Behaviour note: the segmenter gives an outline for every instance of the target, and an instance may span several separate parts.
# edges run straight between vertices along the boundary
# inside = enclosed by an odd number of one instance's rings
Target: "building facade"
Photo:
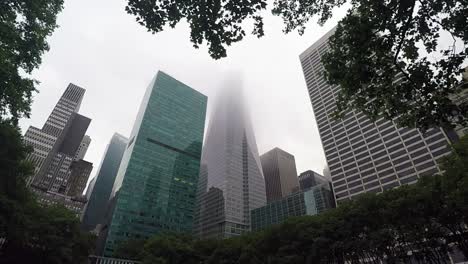
[[[439,158],[450,153],[449,139],[446,133],[440,128],[434,128],[424,132],[414,129],[399,127],[393,122],[381,118],[373,122],[362,113],[357,111],[350,111],[340,120],[334,120],[333,114],[336,108],[335,103],[341,87],[328,85],[323,74],[324,68],[321,62],[321,58],[328,50],[328,38],[334,33],[333,29],[320,39],[300,55],[300,59],[328,165],[330,169],[331,178],[337,201],[345,200],[364,192],[379,192],[405,184],[415,183],[422,175],[430,175],[440,171],[436,162]]]
[[[62,205],[71,211],[74,212],[77,218],[80,218],[87,201],[85,196],[70,196],[48,190],[46,191],[35,188],[31,188],[32,192],[36,195],[37,200],[40,204],[49,206],[54,205],[58,205],[58,204]]]
[[[254,135],[240,90],[241,86],[236,79],[227,83],[220,95],[212,113],[203,149],[202,162],[200,173],[197,207],[195,221],[195,236],[202,238],[225,238],[239,235],[250,230],[250,210],[266,205],[265,184],[261,164]]]
[[[65,194],[71,196],[77,197],[78,196],[82,196],[85,189],[90,174],[93,168],[93,164],[89,162],[79,159],[81,160],[76,160],[72,162],[69,168],[71,172],[69,177]]]
[[[113,194],[118,193],[106,239],[104,251],[104,255],[111,256],[116,246],[128,239],[146,238],[164,231],[181,232],[191,233],[199,172],[207,102],[207,97],[179,81],[160,71],[148,88],[141,105],[126,149],[122,159],[114,186]]]
[[[282,198],[294,192],[299,190],[299,184],[294,156],[287,152],[278,148],[275,148],[260,156],[265,181],[266,197],[268,203]]]
[[[82,140],[79,146],[77,151],[76,152],[74,159],[77,160],[84,159],[84,157],[91,142],[91,138],[87,135],[85,135]]]
[[[127,138],[117,133],[115,133],[108,144],[93,186],[90,182],[90,188],[93,187],[89,194],[88,200],[83,216],[82,225],[85,230],[91,230],[95,229],[97,225],[103,223],[104,217],[112,191],[122,158],[124,154],[128,142]]]
[[[41,129],[31,126],[26,132],[24,138],[25,143],[33,147],[33,151],[28,157],[35,167],[34,175],[26,181],[27,183],[40,198],[39,201],[48,204],[54,204],[62,201],[66,205],[75,203],[70,201],[82,201],[82,193],[86,185],[87,180],[92,170],[92,163],[82,160],[85,154],[91,139],[85,135],[91,120],[88,118],[79,114],[78,111],[86,89],[84,89],[71,83],[66,89],[44,125]],[[81,204],[78,206],[69,206],[75,208],[82,208]],[[45,200],[52,199],[48,202]]]
[[[299,176],[299,182],[300,188],[301,190],[305,190],[313,187],[319,184],[323,184],[329,181],[323,176],[311,170],[307,170],[309,171],[302,172]]]
[[[297,192],[281,199],[270,203],[262,207],[252,210],[251,215],[252,231],[259,231],[274,225],[280,224],[287,220],[290,217],[294,216],[315,215],[334,207],[333,193],[332,192],[330,182],[324,182],[326,183],[319,184],[307,190]]]

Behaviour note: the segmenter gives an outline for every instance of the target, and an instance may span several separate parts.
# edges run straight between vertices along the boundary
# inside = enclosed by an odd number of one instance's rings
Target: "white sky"
[[[189,39],[189,26],[185,23],[180,24],[174,29],[168,29],[161,33],[154,35],[135,22],[135,18],[124,11],[126,0],[67,0],[63,11],[58,18],[59,27],[49,39],[50,51],[44,55],[41,67],[33,74],[40,82],[39,93],[34,96],[31,119],[22,119],[20,124],[24,132],[30,125],[41,127],[67,86],[71,82],[87,89],[79,113],[92,119],[87,133],[92,140],[85,159],[95,164],[90,179],[95,176],[107,145],[114,132],[129,136],[145,89],[158,70],[162,70],[208,96],[209,100],[208,112],[211,108],[210,98],[214,98],[226,72],[233,71],[242,72],[245,93],[251,104],[251,116],[260,155],[277,146],[295,156],[298,173],[310,169],[321,173],[326,164],[321,143],[298,56],[337,23],[337,19],[344,15],[344,9],[337,10],[335,18],[322,27],[311,21],[303,37],[294,32],[285,36],[282,32],[283,24],[280,18],[269,15],[265,17],[265,36],[260,39],[249,35],[241,42],[229,47],[227,58],[216,61],[209,56],[206,48],[194,49]]]

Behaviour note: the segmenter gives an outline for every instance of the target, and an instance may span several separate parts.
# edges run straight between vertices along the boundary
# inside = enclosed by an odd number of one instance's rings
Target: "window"
[[[378,174],[380,178],[386,177],[387,176],[395,172],[394,171],[393,169],[389,169],[387,170],[386,170],[382,172],[381,172]]]
[[[408,152],[412,152],[412,151],[416,150],[425,146],[424,142],[420,142],[420,143],[407,147],[408,151]]]
[[[373,167],[373,164],[371,163],[367,163],[369,164],[366,164],[362,166],[359,167],[360,170],[363,171]]]
[[[389,161],[388,163],[381,165],[376,168],[378,170],[376,171],[381,171],[388,168],[392,166],[392,165]]]
[[[366,141],[367,143],[372,142],[380,137],[378,136],[380,135],[376,134],[369,137],[366,137]]]
[[[377,176],[375,175],[371,175],[373,176],[367,177],[362,179],[364,183],[366,183],[377,179]]]
[[[418,141],[422,140],[423,139],[419,136],[412,138],[408,140],[407,140],[404,142],[406,146],[408,146],[412,144],[417,142]]]
[[[412,176],[407,178],[401,179],[400,180],[401,184],[408,184],[413,182],[417,180],[418,179],[417,176]]]
[[[387,183],[391,181],[396,180],[396,175],[393,175],[385,178],[381,178],[380,181],[382,184]]]
[[[412,168],[411,168],[407,170],[402,172],[399,172],[398,175],[400,178],[407,176],[415,172],[416,171]]]
[[[422,155],[426,153],[427,153],[427,149],[422,149],[420,150],[410,154],[411,157],[414,158]]]
[[[382,186],[384,191],[398,186],[400,185],[399,182],[395,182]]]
[[[352,188],[349,192],[350,194],[354,194],[363,190],[363,187],[361,186],[358,187],[353,189]]]
[[[358,172],[358,170],[357,169],[354,169],[350,170],[346,172],[345,173],[345,174],[347,177],[354,174]]]
[[[446,154],[450,152],[450,148],[448,147],[441,149],[436,151],[432,153],[434,157],[436,157],[440,156],[444,154]]]
[[[374,142],[369,144],[368,147],[370,149],[371,149],[377,146],[382,144],[382,142],[379,138],[378,140]]]
[[[374,164],[379,165],[377,164],[381,164],[385,162],[391,160],[387,157],[384,157],[378,160],[376,160],[375,159]]]
[[[346,182],[345,180],[339,180],[341,181],[333,182],[333,186],[335,187],[340,186],[347,183]]]
[[[405,163],[401,165],[395,167],[396,172],[397,171],[400,171],[411,167],[412,165],[412,163],[410,162],[406,162],[408,163]]]
[[[398,137],[393,140],[389,142],[387,142],[384,144],[388,147],[392,146],[400,142],[401,141],[399,137]]]
[[[375,181],[373,182],[372,182],[368,184],[365,185],[365,188],[368,189],[375,187],[380,185],[379,181]]]
[[[429,146],[429,149],[432,150],[445,146],[449,146],[448,145],[446,141],[442,141],[437,143],[436,143]]]
[[[365,177],[371,175],[375,173],[375,169],[371,168],[373,169],[371,169],[367,171],[361,172],[361,177]]]
[[[350,177],[346,179],[348,183],[349,182],[359,179],[361,177],[359,175],[355,175],[355,176]]]
[[[423,162],[427,160],[431,160],[431,155],[428,154],[426,155],[413,160],[414,164],[418,164]]]
[[[398,144],[400,145],[396,145],[390,148],[388,148],[388,152],[391,153],[399,149],[402,149],[404,147],[403,144]]]
[[[348,183],[348,188],[350,188],[360,185],[362,185],[362,182],[360,181],[356,181],[352,183]]]
[[[432,160],[424,164],[417,166],[416,167],[417,170],[420,171],[428,168],[432,166],[435,166],[434,162]]]
[[[410,133],[402,135],[402,137],[401,135],[402,139],[406,141],[408,139],[419,134],[417,130],[414,130],[410,132]]]

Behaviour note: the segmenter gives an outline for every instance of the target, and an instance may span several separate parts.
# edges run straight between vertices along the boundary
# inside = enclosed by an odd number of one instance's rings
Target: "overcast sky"
[[[335,25],[345,12],[342,8],[335,12],[336,16],[321,28],[313,20],[303,36],[293,33],[286,35],[282,33],[283,25],[280,18],[269,15],[265,18],[265,37],[258,39],[249,35],[241,42],[229,47],[227,58],[215,61],[208,54],[206,48],[194,49],[189,40],[189,25],[181,22],[175,29],[168,29],[161,33],[154,35],[135,22],[135,18],[124,11],[126,0],[66,0],[63,12],[58,17],[59,27],[49,39],[50,51],[44,55],[41,67],[33,74],[40,82],[39,93],[34,96],[31,118],[22,120],[20,124],[24,132],[30,124],[41,128],[69,82],[87,89],[79,112],[92,119],[87,134],[93,139],[85,158],[95,164],[90,179],[94,177],[100,165],[106,146],[114,132],[129,136],[139,105],[147,86],[159,69],[201,92],[209,97],[208,112],[212,108],[210,98],[214,98],[226,72],[234,71],[242,73],[244,89],[251,105],[251,116],[260,155],[276,146],[295,156],[298,173],[310,169],[321,173],[326,163],[321,143],[298,56],[302,52]]]

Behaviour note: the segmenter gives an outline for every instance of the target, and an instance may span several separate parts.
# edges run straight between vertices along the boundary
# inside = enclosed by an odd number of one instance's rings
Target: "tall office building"
[[[298,178],[299,178],[299,182],[300,188],[301,190],[305,190],[313,187],[317,185],[322,184],[329,181],[325,178],[325,177],[311,170],[309,170],[300,174]]]
[[[394,122],[381,118],[373,122],[362,113],[357,111],[349,111],[342,120],[334,120],[332,115],[336,108],[335,104],[340,87],[328,85],[323,74],[324,68],[321,62],[321,58],[328,50],[328,38],[334,33],[334,29],[320,39],[300,55],[300,59],[326,157],[330,170],[334,191],[338,202],[363,192],[379,192],[405,184],[413,183],[423,175],[436,173],[440,171],[437,164],[437,159],[450,153],[449,139],[444,131],[439,128],[434,128],[424,132],[414,129],[398,127]]]
[[[77,113],[86,90],[71,83],[65,91],[45,123],[42,129],[31,126],[26,132],[24,137],[25,143],[31,145],[34,150],[28,157],[35,167],[34,175],[28,180],[28,184],[38,196],[40,201],[44,203],[63,203],[78,214],[80,213],[80,206],[83,206],[85,199],[78,198],[82,195],[87,180],[92,169],[92,163],[87,162],[82,159],[90,142],[90,138],[84,135],[90,123],[90,119]],[[71,201],[74,196],[79,204]]]
[[[263,172],[265,180],[266,196],[268,203],[282,198],[294,192],[299,190],[299,186],[295,161],[294,156],[278,148],[275,148],[260,156]]]
[[[200,171],[200,176],[196,216],[195,221],[195,235],[204,238],[210,237],[217,238],[224,238],[239,235],[250,230],[250,210],[263,206],[266,202],[264,178],[254,135],[247,112],[243,103],[239,85],[234,81],[227,84],[222,92],[212,113],[205,143],[203,148],[202,163]]]
[[[102,224],[104,220],[104,216],[109,202],[114,184],[119,168],[120,164],[128,142],[128,139],[115,132],[108,144],[98,172],[93,185],[91,185],[87,188],[92,188],[88,198],[89,200],[86,206],[82,221],[82,225],[85,230],[94,230],[98,224]]]
[[[116,246],[127,239],[146,238],[164,231],[182,232],[191,233],[192,229],[196,190],[200,166],[200,160],[206,113],[207,97],[193,89],[162,72],[158,73],[148,88],[142,102],[114,184],[113,195],[118,191],[104,250],[104,255],[112,255]]]

